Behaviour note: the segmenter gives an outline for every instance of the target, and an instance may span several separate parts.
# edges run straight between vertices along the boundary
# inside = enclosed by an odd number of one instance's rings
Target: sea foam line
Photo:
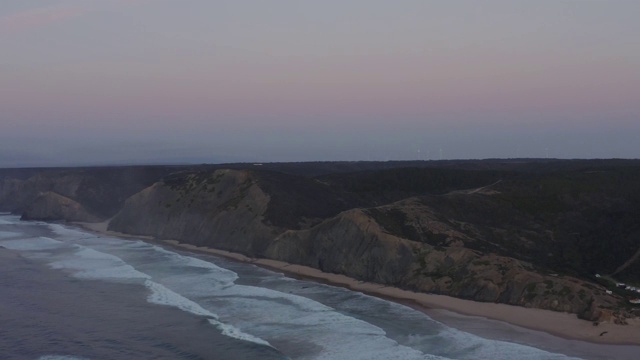
[[[224,335],[241,340],[272,347],[270,343],[262,339],[246,333],[230,325],[220,322],[217,315],[203,308],[198,304],[156,282],[146,280],[144,285],[152,291],[147,300],[151,303],[176,307],[181,310],[200,316],[206,317],[210,323],[218,328]]]
[[[246,341],[252,342],[260,345],[271,346],[267,341],[246,333],[230,325],[220,322],[217,315],[203,308],[198,304],[158,283],[151,280],[151,276],[138,270],[117,256],[106,253],[84,246],[75,244],[76,250],[72,258],[53,262],[49,265],[55,269],[68,269],[77,271],[74,276],[81,278],[108,280],[122,279],[126,280],[135,279],[145,279],[144,284],[151,292],[146,301],[151,303],[176,307],[183,311],[207,318],[210,323],[218,328],[223,335]],[[186,262],[193,262],[202,267],[209,263],[200,260],[187,257]],[[216,266],[211,264],[212,269],[226,270]],[[54,243],[62,243],[52,239],[43,238]],[[173,255],[180,257],[177,253]]]
[[[75,245],[78,249],[74,254],[76,258],[55,262],[50,265],[54,268],[64,268],[79,271],[74,275],[81,278],[106,279],[126,279],[141,278],[145,279],[145,285],[151,292],[147,299],[151,303],[176,307],[181,310],[200,316],[206,317],[210,323],[218,328],[224,335],[262,345],[271,346],[267,341],[246,333],[230,325],[220,322],[217,315],[203,308],[196,303],[158,283],[150,280],[151,276],[139,271],[116,256],[98,251],[81,245]],[[187,257],[187,262],[196,264],[200,267],[210,267],[217,270],[226,270],[201,260]],[[180,258],[180,254],[170,253],[174,255]]]
[[[105,279],[119,279],[144,278],[144,285],[151,291],[146,301],[156,304],[175,307],[179,309],[205,318],[226,336],[271,347],[270,343],[258,337],[245,333],[233,326],[220,321],[218,315],[207,310],[198,304],[160,284],[151,280],[151,276],[139,271],[116,256],[76,244],[77,250],[74,255],[75,259],[68,259],[49,264],[56,268],[65,268],[77,271],[75,275],[82,278]],[[483,355],[507,359],[517,353],[523,358],[536,359],[540,357],[564,359],[568,357],[542,352],[515,344],[508,346],[501,342],[484,341],[479,338],[455,331],[444,331],[439,337],[456,339],[450,351],[459,355],[469,352],[471,356]],[[274,299],[284,297],[305,312],[311,312],[302,318],[286,321],[297,325],[313,324],[314,326],[345,325],[344,320],[332,312],[333,309],[315,302],[309,307],[307,298],[290,297],[285,294],[275,294],[265,289],[237,285],[229,289],[227,295],[252,297],[256,295],[256,289],[260,296]],[[232,276],[231,285],[237,277],[237,273],[198,258],[182,255],[157,246],[139,242],[137,246],[147,247],[167,256],[170,260],[184,266],[208,269],[214,273]],[[41,250],[55,248],[67,243],[48,238],[31,238],[30,241],[8,241],[19,250]],[[378,357],[387,359],[396,356],[400,358],[441,359],[448,358],[424,353],[414,353],[404,346],[395,343],[390,352],[381,351]],[[59,236],[73,239],[86,237],[86,233],[55,224],[46,224]],[[367,335],[379,338],[375,342],[385,339],[385,332],[381,329],[367,326],[360,335]],[[333,359],[340,352],[330,346],[324,354],[320,354],[318,359]],[[336,347],[340,342],[339,337],[332,339]],[[352,343],[349,348],[355,350]]]
[[[7,231],[0,231],[0,239],[7,239],[20,237],[20,236],[24,234],[20,233],[19,233]]]
[[[13,250],[20,251],[36,251],[56,249],[61,247],[66,246],[63,242],[49,238],[45,237],[32,237],[28,238],[23,238],[12,240],[4,240],[0,241],[3,247]]]

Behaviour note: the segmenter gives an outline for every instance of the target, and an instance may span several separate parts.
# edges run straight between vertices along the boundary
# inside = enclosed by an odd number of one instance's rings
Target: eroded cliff
[[[627,302],[633,294],[623,290],[606,291],[607,281],[595,278],[594,273],[613,274],[633,283],[640,283],[640,226],[636,217],[640,210],[640,167],[630,163],[606,162],[594,168],[571,162],[567,165],[535,162],[532,166],[500,163],[486,170],[466,169],[490,164],[481,162],[460,167],[394,169],[313,176],[294,175],[237,165],[232,170],[215,167],[164,167],[153,169],[52,170],[0,177],[0,209],[23,213],[26,219],[96,221],[111,218],[109,229],[126,233],[151,236],[310,266],[326,271],[415,291],[443,294],[474,300],[572,312],[585,319],[624,322],[625,317],[638,315],[638,310]]]
[[[175,171],[174,167],[151,166],[147,167],[119,167],[48,169],[0,169],[0,211],[5,211],[21,214],[27,213],[28,218],[38,220],[63,220],[74,221],[80,218],[104,220],[113,216],[121,209],[124,202],[127,198],[148,186],[163,176]],[[61,211],[59,205],[71,201],[77,203],[85,214],[79,217],[75,215],[67,217],[70,213]],[[60,202],[60,196],[69,200]],[[42,194],[48,194],[43,199]]]
[[[206,246],[253,255],[261,255],[270,240],[283,230],[265,225],[262,220],[270,198],[256,185],[256,181],[249,172],[236,170],[218,170],[213,172],[197,173],[179,173],[154,184],[128,199],[123,208],[110,222],[109,229],[132,234],[149,235],[164,239],[173,239],[196,245]]]
[[[606,294],[605,287],[572,277],[546,273],[526,262],[492,253],[483,253],[463,246],[467,236],[440,222],[430,219],[434,214],[425,213],[423,230],[441,241],[442,245],[435,246],[389,234],[370,214],[373,209],[363,210],[358,209],[345,212],[310,229],[286,232],[276,238],[265,253],[266,257],[318,268],[324,271],[348,275],[360,280],[381,283],[415,291],[441,294],[479,301],[501,303],[574,313],[587,320],[622,319],[630,315],[618,308],[623,300],[620,296]]]
[[[58,194],[50,191],[39,195],[23,210],[22,217],[23,220],[58,220],[63,219],[67,221],[88,222],[97,222],[102,219],[90,213],[79,203],[67,197]]]

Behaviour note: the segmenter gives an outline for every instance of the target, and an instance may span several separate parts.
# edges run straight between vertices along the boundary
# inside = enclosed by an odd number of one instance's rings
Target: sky
[[[640,1],[634,0],[384,0],[22,0],[0,2],[0,167],[166,163],[196,163],[349,160],[417,160],[504,158],[640,158]]]

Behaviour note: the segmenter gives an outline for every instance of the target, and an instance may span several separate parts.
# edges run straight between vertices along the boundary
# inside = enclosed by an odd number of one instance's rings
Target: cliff
[[[64,219],[68,221],[91,222],[97,222],[101,219],[90,213],[79,203],[69,198],[53,192],[45,192],[36,197],[23,212],[22,216],[22,220],[55,220]]]
[[[111,218],[109,229],[126,233],[151,236],[310,266],[325,271],[415,291],[443,294],[474,300],[572,312],[585,319],[623,322],[626,317],[637,316],[639,311],[628,303],[630,292],[611,288],[610,280],[595,278],[596,272],[635,284],[640,282],[640,176],[640,163],[627,161],[573,162],[480,162],[424,163],[422,167],[403,168],[385,164],[326,164],[306,164],[296,171],[295,165],[250,165],[98,169],[74,169],[0,173],[0,208],[23,213],[25,219],[96,221]],[[325,173],[334,168],[341,171]],[[286,173],[272,170],[282,168]]]
[[[69,204],[69,200],[78,203],[90,217],[103,220],[112,217],[121,209],[124,202],[127,198],[153,183],[159,178],[174,171],[174,167],[157,167],[118,167],[84,168],[16,169],[0,169],[0,211],[5,211],[22,214],[26,211],[29,218],[36,220],[77,220],[75,216],[68,218],[66,213],[60,211],[59,207],[51,206],[61,198],[51,194],[66,198],[65,202]],[[43,198],[41,194],[50,194]]]
[[[262,222],[270,197],[260,189],[249,172],[230,170],[218,170],[211,173],[180,173],[156,183],[136,194],[126,201],[123,208],[110,222],[109,229],[132,234],[149,235],[164,239],[174,239],[200,246],[209,246],[250,255],[260,255],[269,242],[280,230],[276,227],[270,227]]]
[[[418,211],[409,200],[401,204],[373,209],[347,211],[310,229],[299,231],[287,231],[273,241],[265,254],[266,257],[317,268],[327,272],[343,274],[360,280],[387,284],[414,291],[441,294],[479,301],[501,303],[575,313],[582,318],[594,321],[617,318],[622,322],[624,317],[619,305],[623,300],[620,296],[607,294],[605,287],[570,276],[550,274],[526,262],[509,257],[472,250],[464,246],[465,242],[475,240],[434,218],[434,214],[428,211]],[[423,221],[421,231],[440,244],[436,245],[414,241],[390,234],[371,214],[380,211],[402,211],[398,208],[409,208],[414,218],[409,221]]]

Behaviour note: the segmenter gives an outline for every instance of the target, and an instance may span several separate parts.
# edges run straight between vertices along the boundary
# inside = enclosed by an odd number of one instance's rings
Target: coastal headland
[[[324,272],[315,268],[268,259],[247,257],[243,254],[182,243],[175,240],[160,240],[149,237],[139,237],[107,230],[108,222],[99,223],[74,223],[74,225],[102,235],[141,240],[192,252],[218,256],[271,269],[297,278],[313,280],[367,294],[406,304],[429,314],[429,310],[442,309],[465,315],[483,317],[508,323],[529,329],[545,332],[564,338],[603,344],[630,345],[640,345],[640,319],[629,319],[625,326],[607,322],[595,326],[591,323],[577,318],[574,314],[495,303],[484,303],[442,295],[419,293],[381,284],[361,281],[344,275]]]
[[[629,301],[640,295],[635,287],[640,281],[640,226],[635,217],[640,211],[640,161],[624,160],[488,160],[476,161],[358,163],[242,164],[140,167],[0,170],[0,210],[21,214],[24,219],[78,222],[85,228],[115,236],[131,236],[187,250],[213,254],[260,265],[295,276],[313,279],[401,302],[421,309],[444,309],[463,314],[481,316],[564,337],[606,344],[640,344],[640,310]]]

